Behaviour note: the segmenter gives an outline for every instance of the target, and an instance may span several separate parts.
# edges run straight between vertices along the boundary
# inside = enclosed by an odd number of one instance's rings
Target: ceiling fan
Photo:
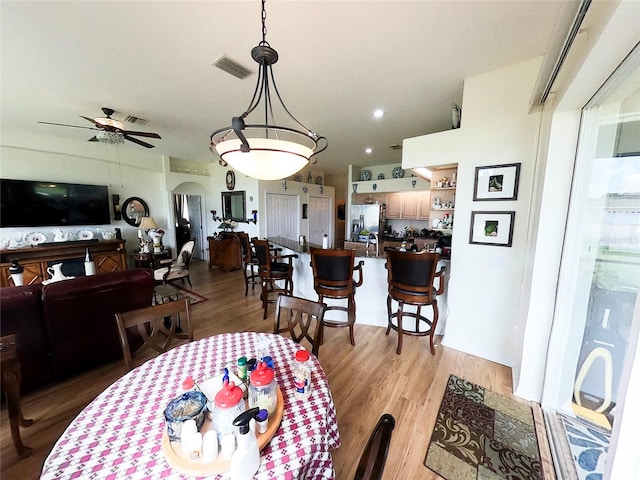
[[[153,148],[155,146],[132,136],[138,136],[152,138],[161,139],[160,135],[156,133],[125,130],[122,122],[111,118],[115,111],[111,108],[103,107],[102,110],[106,117],[91,118],[84,116],[80,116],[95,126],[89,127],[48,122],[37,122],[44,124],[77,128],[83,128],[98,131],[95,136],[87,140],[94,142],[117,143],[123,143],[127,140],[147,148]]]

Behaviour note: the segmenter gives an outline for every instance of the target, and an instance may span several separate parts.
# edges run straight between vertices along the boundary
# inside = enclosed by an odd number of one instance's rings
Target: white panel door
[[[309,196],[309,203],[308,213],[309,223],[309,242],[313,244],[322,245],[322,240],[325,233],[330,236],[329,244],[332,245],[331,236],[331,211],[330,198],[324,197],[319,197]]]
[[[298,197],[294,195],[287,195],[267,193],[266,204],[267,208],[266,217],[266,237],[272,237],[279,236],[293,240],[297,240],[297,227]]]

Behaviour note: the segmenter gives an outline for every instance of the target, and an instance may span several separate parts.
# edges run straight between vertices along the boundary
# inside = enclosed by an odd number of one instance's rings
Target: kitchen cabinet
[[[450,231],[453,227],[453,221],[455,205],[455,200],[457,169],[457,165],[438,168],[432,168],[431,194],[430,227],[435,230]]]
[[[418,191],[418,207],[417,220],[429,220],[430,216],[431,204],[431,192],[427,190],[428,191]]]
[[[402,192],[401,196],[402,198],[402,211],[401,218],[406,219],[417,219],[418,209],[418,192],[414,191],[410,192]]]
[[[430,191],[411,191],[388,193],[385,197],[385,202],[387,206],[387,219],[425,220],[429,218],[430,204]]]
[[[386,215],[387,219],[397,219],[401,218],[402,200],[401,193],[397,192],[392,193],[385,194],[386,211]]]

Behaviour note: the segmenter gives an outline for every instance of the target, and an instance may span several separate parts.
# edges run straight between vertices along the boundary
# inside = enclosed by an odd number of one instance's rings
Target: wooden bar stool
[[[21,365],[16,353],[17,349],[16,344],[16,336],[12,334],[0,337],[0,358],[2,374],[1,386],[6,398],[11,431],[12,440],[17,453],[20,457],[27,457],[32,453],[32,449],[23,445],[20,433],[20,427],[28,427],[33,424],[33,420],[24,418],[22,411],[20,394],[21,380]]]
[[[274,250],[269,244],[268,240],[260,240],[255,238],[252,239],[258,264],[258,274],[261,280],[262,290],[261,298],[264,312],[262,318],[267,319],[268,303],[276,303],[278,293],[283,293],[289,295],[293,295],[293,271],[292,258],[298,258],[298,254],[278,255],[273,255]],[[277,281],[283,282],[283,286],[278,286]]]
[[[364,262],[360,261],[354,266],[355,250],[322,249],[310,247],[311,261],[314,279],[314,289],[318,295],[320,304],[325,298],[336,299],[347,299],[347,307],[332,305],[327,307],[326,311],[338,310],[347,312],[347,322],[338,320],[323,318],[322,326],[335,327],[348,327],[351,345],[355,345],[354,332],[354,327],[356,316],[355,289],[363,283],[362,267]],[[354,271],[358,271],[358,281],[353,280]],[[323,333],[321,329],[321,344],[323,339]]]
[[[251,285],[253,291],[256,284],[259,283],[259,276],[254,269],[258,267],[258,261],[249,238],[249,235],[245,232],[236,232],[240,241],[242,252],[242,261],[243,273],[245,284],[245,296],[248,296],[248,286]],[[247,271],[249,268],[249,274]]]
[[[388,323],[386,334],[387,336],[392,329],[398,332],[398,343],[396,353],[400,354],[402,350],[402,338],[404,334],[416,336],[429,336],[431,353],[435,354],[433,339],[438,319],[438,309],[436,297],[444,292],[444,282],[442,276],[445,269],[435,272],[441,255],[425,251],[415,252],[404,252],[393,250],[387,250],[387,261],[385,265],[388,271],[388,292],[387,301]],[[433,321],[421,314],[421,307],[432,305],[433,313]],[[410,329],[403,327],[403,317],[412,317],[415,321],[415,329]],[[404,304],[416,306],[416,312],[404,312]],[[398,308],[396,312],[392,312],[392,300],[398,301]],[[435,278],[439,278],[439,286],[437,290],[434,286]]]

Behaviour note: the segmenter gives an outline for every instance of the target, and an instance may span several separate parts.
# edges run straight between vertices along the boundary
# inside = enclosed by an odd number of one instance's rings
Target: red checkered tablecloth
[[[179,394],[182,380],[190,374],[196,380],[218,375],[225,365],[241,356],[256,357],[258,349],[258,333],[246,332],[213,336],[175,348],[149,361],[125,375],[104,391],[77,416],[60,438],[45,461],[40,479],[117,479],[144,480],[192,478],[175,471],[166,461],[161,445],[165,423],[163,412],[167,404]],[[292,361],[297,350],[301,347],[289,339],[278,335],[267,334],[271,340],[270,351],[275,363],[276,377],[284,398],[284,414],[279,428],[269,444],[261,451],[261,466],[255,477],[260,480],[281,479],[335,479],[331,450],[339,447],[340,441],[335,408],[324,371],[315,357],[311,356],[313,388],[312,396],[306,401],[296,400],[294,395]],[[214,478],[223,479],[223,474]]]

